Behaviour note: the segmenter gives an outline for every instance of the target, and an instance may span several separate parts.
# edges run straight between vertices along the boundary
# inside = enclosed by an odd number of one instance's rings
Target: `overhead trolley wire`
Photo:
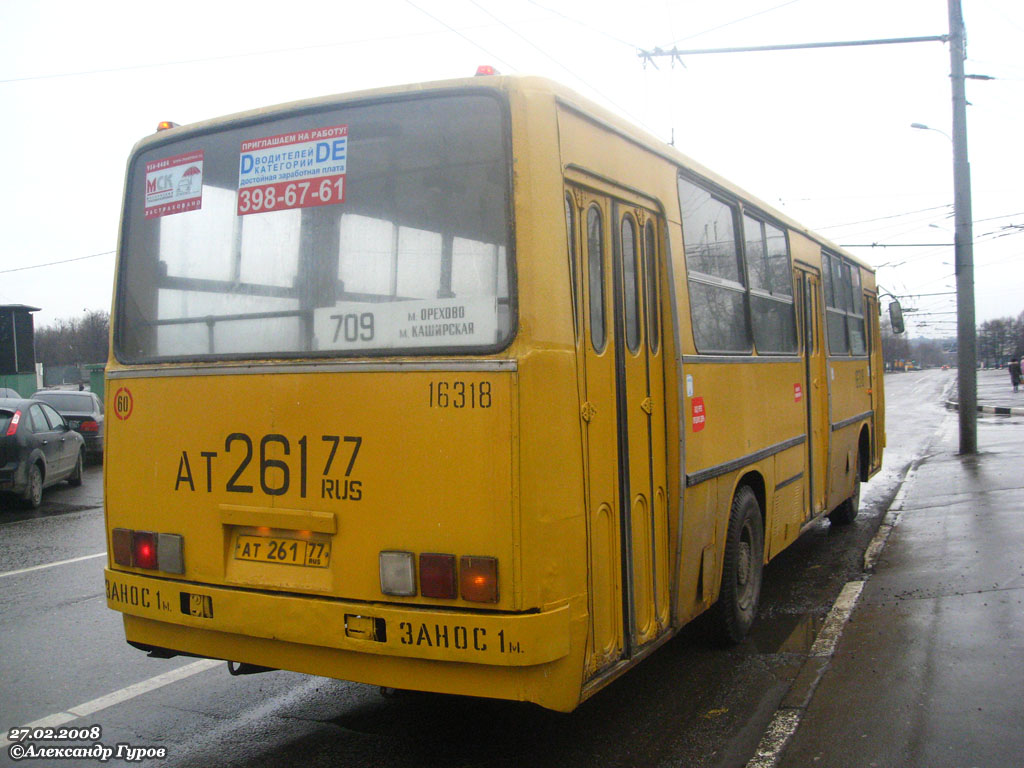
[[[0,270],[0,274],[3,274],[40,268],[90,259],[102,256],[110,255],[116,252],[112,250],[104,252],[62,260],[40,264],[24,266],[10,269]]]

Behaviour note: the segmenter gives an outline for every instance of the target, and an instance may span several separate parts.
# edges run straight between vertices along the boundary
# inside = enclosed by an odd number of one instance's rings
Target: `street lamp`
[[[915,122],[916,123],[912,123],[910,127],[915,129],[935,131],[943,135],[952,142],[953,140],[951,136],[943,130],[936,128],[934,128],[924,124]]]

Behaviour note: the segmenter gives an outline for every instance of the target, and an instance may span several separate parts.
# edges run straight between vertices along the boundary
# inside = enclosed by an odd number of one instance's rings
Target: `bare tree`
[[[108,355],[109,313],[103,311],[93,310],[78,318],[58,320],[52,325],[35,330],[36,359],[46,367],[105,363]]]

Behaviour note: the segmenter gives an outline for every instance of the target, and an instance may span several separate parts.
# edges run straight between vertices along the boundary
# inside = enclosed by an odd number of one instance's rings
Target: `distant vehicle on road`
[[[65,419],[50,405],[33,399],[3,398],[0,402],[0,492],[16,495],[32,509],[40,507],[43,489],[66,479],[72,485],[81,485],[85,454],[85,439],[70,427]]]
[[[70,427],[84,437],[87,454],[97,460],[102,460],[104,437],[104,411],[102,402],[98,396],[89,391],[54,390],[39,390],[31,397],[49,404],[65,417]]]

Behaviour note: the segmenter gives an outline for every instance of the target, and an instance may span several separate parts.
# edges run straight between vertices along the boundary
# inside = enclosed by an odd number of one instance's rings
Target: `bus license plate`
[[[236,560],[242,560],[325,568],[329,566],[330,550],[329,542],[308,541],[294,539],[240,535],[236,542],[234,556]]]

